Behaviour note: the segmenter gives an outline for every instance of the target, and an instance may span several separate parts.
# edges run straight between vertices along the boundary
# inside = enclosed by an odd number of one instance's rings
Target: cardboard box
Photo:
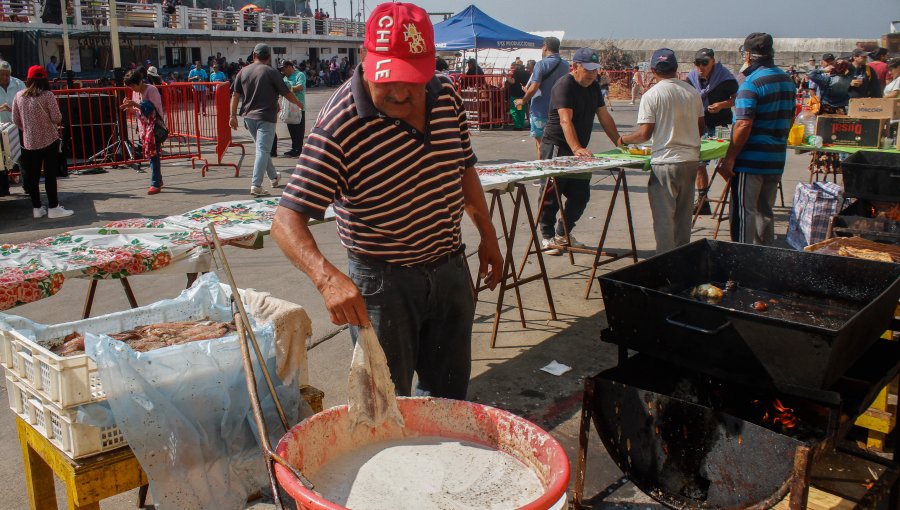
[[[884,128],[888,121],[884,119],[867,119],[837,115],[821,115],[817,117],[816,134],[822,137],[824,145],[832,145],[854,147],[864,147],[879,148]]]
[[[900,98],[851,98],[849,103],[848,116],[853,117],[867,119],[900,119]]]

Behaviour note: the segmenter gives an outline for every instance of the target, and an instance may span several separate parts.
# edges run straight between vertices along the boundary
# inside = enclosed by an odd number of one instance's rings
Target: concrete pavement
[[[515,294],[508,292],[496,348],[490,349],[489,340],[497,292],[482,292],[475,318],[473,341],[473,371],[469,394],[471,400],[500,407],[530,418],[553,433],[566,448],[573,463],[577,449],[578,417],[583,379],[615,364],[615,349],[601,342],[598,334],[605,325],[602,300],[596,284],[588,299],[582,298],[592,256],[576,254],[573,266],[566,257],[545,257],[558,318],[552,322],[541,283],[530,283],[522,292],[527,328],[522,328],[514,308]],[[229,169],[218,169],[203,177],[187,163],[163,162],[166,186],[160,195],[146,196],[148,176],[123,167],[98,175],[74,176],[61,181],[61,202],[77,214],[62,220],[32,220],[28,198],[20,194],[0,199],[0,242],[9,244],[32,240],[68,230],[131,217],[164,217],[216,202],[248,198],[253,149],[248,141],[241,177],[235,178]],[[292,267],[269,238],[262,250],[225,249],[239,285],[269,291],[274,295],[306,306],[312,318],[315,338],[335,330],[318,294],[307,278]],[[310,383],[324,391],[326,407],[346,402],[347,375],[351,351],[348,333],[343,332],[310,351]],[[7,482],[0,486],[0,510],[25,508],[26,502],[21,455],[5,389],[0,389],[0,474]],[[526,131],[487,131],[473,134],[473,144],[481,163],[535,159],[535,144]],[[10,311],[43,323],[79,319],[88,282],[71,279],[57,296]],[[631,169],[627,175],[640,258],[652,255],[654,245],[650,212],[646,195],[647,173]],[[597,172],[592,182],[592,200],[575,233],[580,240],[589,244],[597,242],[614,183],[608,172]],[[140,305],[176,295],[186,282],[182,275],[151,275],[131,279]],[[593,434],[588,469],[588,494],[594,494],[622,476],[604,452],[597,436]],[[312,227],[321,250],[340,267],[346,267],[346,253],[339,243],[332,223]],[[119,283],[104,280],[99,286],[93,315],[119,310],[126,306]],[[808,157],[789,154],[784,186],[788,206],[797,181],[806,181]],[[623,203],[619,201],[606,248],[621,249],[628,247]],[[638,107],[617,103],[613,114],[622,133],[632,132]],[[101,509],[132,508],[137,500],[136,490],[102,502]],[[572,366],[573,370],[557,378],[538,369],[554,360]],[[332,91],[316,89],[307,95],[310,111],[316,113]],[[597,125],[589,148],[598,153],[613,146]],[[614,495],[623,501],[649,501],[628,484]],[[714,222],[705,217],[699,221],[693,238],[711,237]],[[478,244],[477,233],[467,220],[463,233],[471,251]],[[781,240],[786,229],[788,209],[777,209],[777,233]],[[294,160],[279,157],[275,163],[285,179],[292,172]],[[516,252],[519,259],[529,232],[520,224]],[[279,125],[280,154],[289,148],[286,126]],[[628,264],[630,260],[604,266],[604,272]],[[527,186],[534,206],[539,187]],[[307,129],[311,129],[315,115],[309,116]],[[728,238],[726,225],[719,238]],[[247,141],[246,132],[235,137]],[[253,508],[271,508],[262,503]]]

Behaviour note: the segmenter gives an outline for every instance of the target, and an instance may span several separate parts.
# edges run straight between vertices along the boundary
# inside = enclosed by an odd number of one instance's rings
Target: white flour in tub
[[[469,442],[437,437],[422,437],[394,440],[366,445],[331,460],[314,473],[308,475],[315,486],[315,490],[332,502],[354,510],[512,510],[537,499],[544,491],[542,484],[532,469],[506,453]]]

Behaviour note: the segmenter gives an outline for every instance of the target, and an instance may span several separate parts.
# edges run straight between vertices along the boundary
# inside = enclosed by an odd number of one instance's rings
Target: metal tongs
[[[259,398],[250,350],[250,345],[252,345],[257,361],[265,380],[268,389],[272,397],[282,425],[286,434],[290,429],[283,408],[277,395],[263,355],[253,332],[249,318],[239,294],[237,286],[215,228],[214,224],[210,223],[209,228],[214,247],[211,251],[214,259],[218,256],[221,266],[231,288],[231,299],[233,308],[237,310],[234,316],[242,357],[244,373],[250,401],[258,431],[259,439],[264,454],[275,506],[280,510],[284,508],[280,498],[274,467],[274,462],[286,468],[306,489],[313,490],[314,486],[301,472],[273,450],[269,441],[268,429],[266,425]]]

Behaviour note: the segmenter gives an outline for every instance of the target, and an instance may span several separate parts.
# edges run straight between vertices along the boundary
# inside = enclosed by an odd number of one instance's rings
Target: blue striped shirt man
[[[784,170],[787,138],[794,117],[796,88],[788,74],[772,64],[759,66],[749,74],[738,90],[735,102],[735,120],[752,120],[752,127],[748,140],[736,158],[734,171],[739,173],[760,174],[782,174]]]

